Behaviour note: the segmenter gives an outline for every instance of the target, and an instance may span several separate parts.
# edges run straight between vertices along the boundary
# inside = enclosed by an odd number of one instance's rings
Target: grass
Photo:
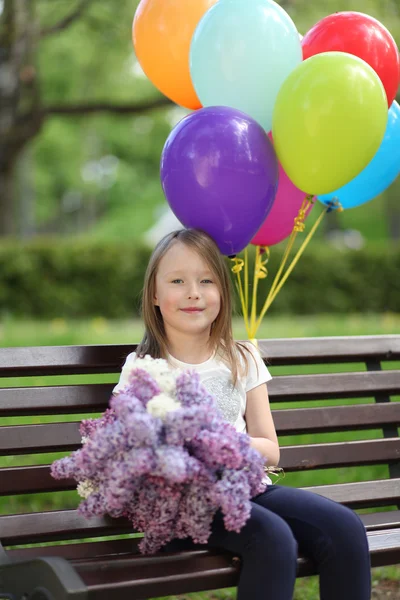
[[[11,346],[28,346],[90,344],[109,344],[134,343],[140,340],[143,330],[142,322],[137,319],[117,321],[98,318],[83,320],[67,320],[60,318],[49,321],[38,321],[7,318],[0,321],[0,345],[4,347]],[[369,314],[294,316],[266,316],[258,332],[258,338],[306,337],[340,335],[367,335],[400,333],[400,313],[385,313],[380,315]],[[236,317],[233,322],[235,339],[247,339],[242,318]]]
[[[0,321],[0,343],[3,347],[12,346],[25,346],[133,343],[139,341],[143,330],[141,322],[137,320],[121,321],[111,321],[101,318],[82,320],[23,321],[8,318]],[[380,315],[319,315],[310,317],[288,316],[266,317],[258,333],[258,338],[307,337],[337,335],[367,335],[400,333],[400,314],[387,313]],[[320,485],[330,483],[387,478],[387,469],[384,465],[287,474],[280,484],[293,486]],[[51,510],[68,506],[75,507],[77,503],[76,492],[63,492],[52,494],[38,494],[25,497],[1,498],[0,503],[0,513]],[[286,437],[281,439],[281,444],[300,444],[309,442],[334,441],[381,436],[381,432],[365,432]],[[168,600],[233,600],[236,596],[235,588],[168,597]],[[318,578],[312,577],[297,580],[294,600],[318,600]],[[61,454],[43,454],[32,457],[25,456],[0,458],[0,466],[12,466],[36,463],[48,464]],[[375,568],[373,573],[375,591],[388,582],[400,581],[400,567]],[[47,378],[3,379],[0,386],[20,385],[51,385],[64,383],[62,377]],[[0,419],[0,425],[46,422],[55,418],[41,417],[27,417],[16,419]],[[237,317],[234,321],[234,334],[236,339],[247,338],[242,320]],[[116,381],[116,375],[92,376],[92,381]],[[341,370],[354,369],[354,365],[342,365]],[[83,376],[76,376],[76,382],[88,379]],[[272,369],[272,373],[282,373],[284,369]],[[71,420],[82,419],[80,414]],[[332,370],[338,370],[337,365],[332,365]],[[284,372],[293,372],[286,367]],[[302,372],[306,372],[305,367],[301,367]],[[62,417],[55,417],[59,422]]]

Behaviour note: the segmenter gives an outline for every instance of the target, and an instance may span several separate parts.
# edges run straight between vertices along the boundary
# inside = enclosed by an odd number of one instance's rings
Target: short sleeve
[[[126,387],[129,381],[129,376],[132,366],[136,359],[136,354],[137,353],[133,352],[128,355],[124,364],[121,371],[120,378],[118,384],[114,388],[112,394],[116,395],[121,392],[124,387]]]
[[[246,343],[246,346],[250,352],[252,356],[248,356],[247,360],[248,362],[248,371],[246,379],[245,391],[248,392],[258,386],[271,380],[272,376],[264,363],[258,350],[252,343]]]

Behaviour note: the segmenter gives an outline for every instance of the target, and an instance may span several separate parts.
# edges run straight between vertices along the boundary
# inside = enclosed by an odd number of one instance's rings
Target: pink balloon
[[[298,215],[299,210],[305,198],[305,193],[297,188],[288,177],[279,162],[279,176],[278,191],[271,209],[267,217],[256,234],[251,241],[252,245],[269,246],[277,244],[289,236],[293,230],[294,220]],[[306,216],[310,213],[312,206],[307,211]],[[272,136],[268,134],[271,140]]]

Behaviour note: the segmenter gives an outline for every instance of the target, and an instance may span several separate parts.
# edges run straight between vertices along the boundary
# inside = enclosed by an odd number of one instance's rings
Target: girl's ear
[[[154,296],[153,303],[155,306],[159,306],[159,304],[157,296]]]

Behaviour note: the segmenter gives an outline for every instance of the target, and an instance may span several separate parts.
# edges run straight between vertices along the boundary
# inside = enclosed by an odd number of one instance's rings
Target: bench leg
[[[28,561],[14,562],[0,566],[0,598],[3,596],[12,600],[87,600],[87,588],[79,576],[68,561],[59,557],[33,559]]]

